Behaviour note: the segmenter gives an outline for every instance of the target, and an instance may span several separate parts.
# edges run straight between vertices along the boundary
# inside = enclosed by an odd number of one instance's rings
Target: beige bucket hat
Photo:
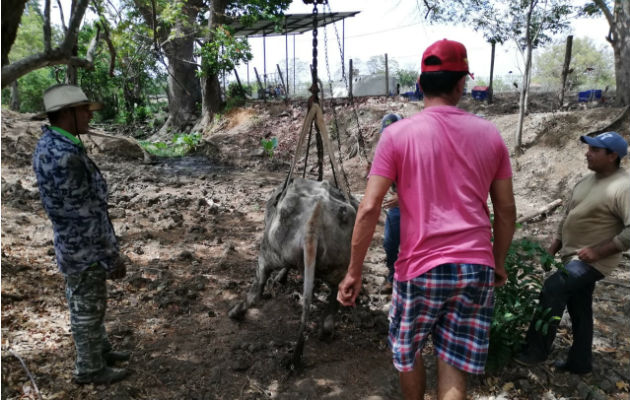
[[[43,93],[43,98],[45,113],[53,112],[67,108],[76,107],[88,104],[91,111],[101,110],[104,106],[100,103],[90,101],[80,87],[72,84],[59,84],[50,87]]]

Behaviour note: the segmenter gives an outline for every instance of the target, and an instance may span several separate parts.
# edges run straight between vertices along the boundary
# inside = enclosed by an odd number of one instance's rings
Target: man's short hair
[[[451,93],[460,79],[468,74],[466,71],[437,71],[435,72],[423,72],[420,76],[419,81],[421,88],[426,96],[431,97],[435,97]]]

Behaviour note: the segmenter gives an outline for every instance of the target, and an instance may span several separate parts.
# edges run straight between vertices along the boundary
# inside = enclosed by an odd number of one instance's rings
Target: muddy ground
[[[85,141],[110,186],[110,213],[123,252],[131,258],[126,279],[110,282],[106,324],[115,347],[133,352],[128,366],[134,373],[128,380],[109,386],[78,386],[71,382],[74,352],[64,294],[64,282],[55,265],[51,227],[41,205],[30,160],[43,121],[30,120],[31,116],[2,111],[2,399],[150,399],[396,399],[401,397],[386,340],[389,295],[379,294],[387,272],[381,245],[383,226],[381,220],[365,264],[365,289],[356,308],[339,310],[333,341],[318,341],[317,326],[328,288],[319,284],[304,354],[305,368],[291,372],[285,368],[299,325],[301,289],[299,272],[292,272],[285,286],[275,283],[267,287],[264,300],[238,324],[227,317],[228,308],[248,290],[256,265],[257,249],[262,235],[265,202],[274,188],[285,178],[295,142],[304,117],[304,104],[258,104],[232,111],[204,132],[204,143],[189,157],[167,160],[148,159],[128,141],[97,138]],[[470,379],[470,399],[627,399],[630,382],[630,278],[628,256],[622,266],[596,288],[595,315],[594,373],[580,377],[556,372],[549,364],[529,370],[510,363],[504,370]],[[525,121],[523,155],[513,156],[515,191],[519,216],[528,215],[557,199],[564,199],[575,182],[587,172],[579,135],[609,126],[623,110],[603,105],[588,105],[569,111],[551,113],[548,100],[533,98],[532,112]],[[380,117],[392,111],[408,116],[422,108],[422,103],[380,99],[363,99],[354,107],[347,104],[323,109],[332,133],[340,136],[344,167],[353,192],[360,196],[365,186],[365,164],[356,146],[357,118],[369,153],[377,141]],[[513,99],[500,98],[493,106],[466,100],[460,106],[489,118],[501,129],[511,149],[517,120]],[[523,224],[517,234],[547,244],[562,212],[557,208]],[[570,343],[570,322],[563,320],[552,359],[564,356]],[[276,136],[280,141],[272,159],[264,155],[259,140]],[[435,399],[435,368],[427,348],[429,397]],[[630,138],[628,114],[611,127]],[[308,167],[308,177],[316,172]]]

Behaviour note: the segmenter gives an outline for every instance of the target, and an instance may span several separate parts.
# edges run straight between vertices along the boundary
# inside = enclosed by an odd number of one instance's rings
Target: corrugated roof
[[[276,32],[274,22],[270,21],[258,21],[248,27],[236,20],[228,24],[233,31],[234,36],[240,37],[271,36],[290,34],[301,34],[312,30],[313,25],[313,14],[308,13],[302,14],[288,14],[284,16],[284,22],[279,23],[281,31]],[[355,16],[360,11],[353,11],[349,12],[317,13],[317,23],[319,27],[342,20],[346,18]]]

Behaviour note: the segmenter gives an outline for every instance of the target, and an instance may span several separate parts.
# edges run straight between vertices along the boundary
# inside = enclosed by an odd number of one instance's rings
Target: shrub
[[[278,145],[278,141],[276,137],[272,138],[268,140],[264,139],[261,139],[261,143],[263,147],[264,151],[270,159],[272,159],[274,154],[274,150],[276,149]]]
[[[559,318],[549,317],[550,309],[540,310],[538,304],[538,298],[543,280],[543,275],[540,266],[547,272],[553,267],[563,269],[562,264],[558,262],[543,248],[537,243],[526,239],[512,241],[505,263],[508,279],[503,287],[495,289],[495,302],[494,315],[490,332],[490,340],[487,367],[487,371],[496,371],[508,363],[517,353],[521,348],[524,342],[524,334],[534,316],[538,316],[535,325],[536,329],[546,333],[551,322]]]
[[[160,157],[180,157],[185,155],[194,149],[201,141],[201,134],[197,133],[185,134],[181,133],[179,134],[175,134],[171,142],[172,143],[158,142],[154,142],[140,141],[140,145],[150,154]]]

